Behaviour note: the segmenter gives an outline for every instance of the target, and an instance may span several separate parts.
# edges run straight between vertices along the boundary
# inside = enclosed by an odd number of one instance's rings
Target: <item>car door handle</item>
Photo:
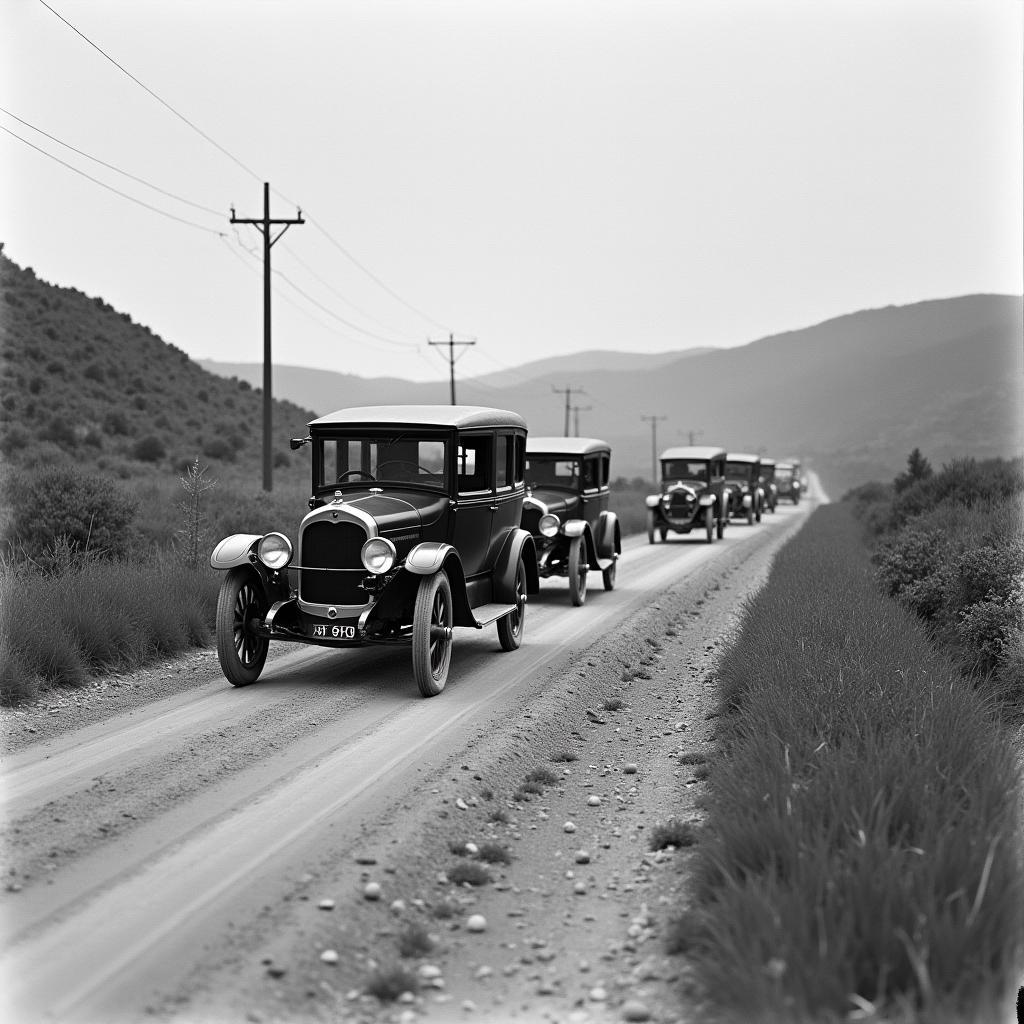
[[[489,507],[490,511],[497,511],[499,507],[498,505],[492,505]]]

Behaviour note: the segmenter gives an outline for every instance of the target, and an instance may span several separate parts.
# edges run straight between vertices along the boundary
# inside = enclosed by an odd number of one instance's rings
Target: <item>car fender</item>
[[[418,575],[431,575],[441,568],[449,554],[457,554],[452,545],[444,542],[431,542],[420,542],[412,548],[407,555],[404,562],[404,567],[408,572]]]
[[[715,496],[712,494],[703,494],[699,497],[698,502],[699,506],[703,508],[715,506]]]
[[[748,509],[752,506],[753,502],[753,496],[748,493],[742,496],[742,506],[744,509]]]
[[[606,510],[599,515],[595,539],[598,557],[608,559],[621,553],[621,533],[617,513]]]
[[[382,593],[379,599],[364,618],[368,621],[383,608],[391,608],[395,601],[402,602],[407,597],[411,600],[415,595],[420,577],[429,576],[443,570],[448,578],[452,595],[453,609],[453,624],[459,626],[475,626],[476,622],[469,602],[464,572],[458,551],[450,544],[442,542],[423,542],[414,547],[406,557],[397,575]]]
[[[210,564],[212,568],[219,570],[227,570],[237,566],[252,563],[251,555],[263,535],[235,534],[222,539],[215,547],[210,557]]]
[[[529,532],[521,529],[512,529],[509,533],[502,545],[495,565],[493,577],[493,597],[495,602],[513,603],[515,599],[515,577],[518,563],[521,558],[526,571],[527,581],[527,594],[539,594],[539,577],[537,567],[537,556],[534,540]]]
[[[659,506],[661,499],[661,494],[654,494],[645,496],[645,504],[648,509],[653,509]]]
[[[588,525],[586,520],[578,519],[571,519],[562,524],[561,531],[564,536],[571,538],[583,536],[587,530]]]

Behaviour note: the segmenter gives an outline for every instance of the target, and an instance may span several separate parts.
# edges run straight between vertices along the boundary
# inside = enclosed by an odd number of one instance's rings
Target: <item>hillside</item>
[[[0,252],[0,373],[3,383],[0,407],[0,450],[9,464],[34,466],[68,460],[125,479],[178,471],[198,456],[218,476],[247,477],[259,481],[262,452],[262,394],[247,382],[227,379],[205,371],[182,351],[98,298],[91,298],[76,289],[57,287],[38,278],[32,269],[19,267]],[[305,480],[308,460],[289,452],[288,437],[302,435],[313,413],[289,401],[275,401],[273,419],[276,474]]]
[[[889,479],[902,468],[908,451],[919,446],[937,466],[953,457],[1011,455],[1022,448],[1022,300],[1017,296],[975,295],[858,312],[730,349],[684,350],[666,363],[665,355],[636,357],[632,367],[626,354],[585,353],[536,362],[514,371],[517,382],[499,386],[499,374],[458,381],[459,401],[511,408],[523,414],[537,433],[562,433],[565,406],[552,387],[582,387],[581,432],[606,438],[614,446],[613,475],[650,476],[651,434],[641,415],[667,415],[658,426],[658,447],[687,442],[691,431],[703,442],[783,456],[797,453],[814,460],[828,490],[836,492],[872,477]],[[275,368],[275,391],[324,412],[353,403],[446,401],[445,382],[422,384],[396,379],[366,379],[293,367]],[[258,379],[258,364],[225,367],[242,379]],[[596,356],[615,358],[613,365],[601,367]]]

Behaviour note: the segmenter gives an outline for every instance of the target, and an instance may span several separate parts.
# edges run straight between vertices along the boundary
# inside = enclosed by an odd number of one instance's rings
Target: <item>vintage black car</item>
[[[237,534],[220,541],[210,558],[214,569],[226,570],[217,606],[217,647],[223,673],[234,686],[252,683],[261,675],[271,638],[337,647],[398,643],[411,645],[413,675],[423,696],[437,695],[445,686],[451,659],[453,627],[482,628],[496,621],[499,644],[507,652],[521,646],[528,595],[539,591],[534,539],[520,525],[525,488],[526,424],[518,414],[489,408],[454,406],[382,406],[340,410],[309,423],[309,436],[291,441],[293,449],[311,446],[312,488],[308,511],[298,527],[296,555],[285,533]]]
[[[796,460],[784,460],[776,463],[775,481],[779,498],[789,498],[794,505],[799,503],[803,489],[803,483],[800,473],[800,463]]]
[[[776,461],[772,458],[762,456],[760,467],[760,480],[763,493],[763,504],[765,510],[774,513],[776,509],[778,498],[778,491],[775,479],[777,466]]]
[[[760,482],[761,457],[755,454],[729,452],[726,457],[725,472],[726,483],[731,493],[730,516],[745,518],[749,525],[761,521],[764,504],[764,490]]]
[[[531,437],[527,439],[526,476],[527,493],[523,504],[522,525],[533,537],[537,554],[537,570],[540,577],[568,576],[570,597],[573,605],[582,605],[586,599],[588,570],[600,569],[605,590],[612,590],[615,584],[617,560],[621,550],[621,536],[617,515],[608,510],[609,494],[610,446],[597,439],[573,437]]]
[[[716,536],[722,539],[729,515],[730,495],[725,481],[726,453],[724,449],[708,446],[670,447],[660,455],[661,478],[660,493],[646,497],[648,542],[654,544],[656,533],[664,542],[670,532],[688,534],[695,529],[704,532],[706,542],[712,543]]]

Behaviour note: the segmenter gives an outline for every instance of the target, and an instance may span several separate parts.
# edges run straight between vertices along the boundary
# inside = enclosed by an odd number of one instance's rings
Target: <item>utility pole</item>
[[[657,421],[667,419],[667,415],[642,415],[640,419],[651,423],[652,433],[652,480],[655,486],[658,486],[659,477],[657,469],[658,462],[657,443]]]
[[[569,397],[573,394],[586,394],[585,389],[568,387],[560,389],[552,386],[553,392],[557,394],[565,394],[564,425],[564,436],[569,437],[570,418],[571,406]]]
[[[472,346],[476,344],[476,340],[459,341],[455,341],[453,336],[450,332],[448,341],[433,341],[428,339],[428,346],[447,346],[449,350],[448,358],[450,373],[450,404],[454,406],[456,403],[455,382],[454,367],[456,360],[454,354],[455,345],[464,346]]]
[[[582,411],[592,411],[592,406],[585,406],[585,407],[576,405],[572,407],[574,422],[574,436],[579,437],[580,435],[579,420],[579,413]]]
[[[263,234],[264,248],[263,260],[264,268],[264,349],[263,382],[263,489],[268,492],[272,491],[272,455],[271,451],[272,415],[271,298],[271,263],[270,252],[273,245],[291,225],[305,223],[299,208],[296,219],[271,219],[269,207],[269,184],[264,182],[264,209],[262,218],[236,218],[234,206],[231,206],[230,224],[249,224],[255,226]],[[281,229],[272,237],[270,228],[275,225],[281,225]]]

